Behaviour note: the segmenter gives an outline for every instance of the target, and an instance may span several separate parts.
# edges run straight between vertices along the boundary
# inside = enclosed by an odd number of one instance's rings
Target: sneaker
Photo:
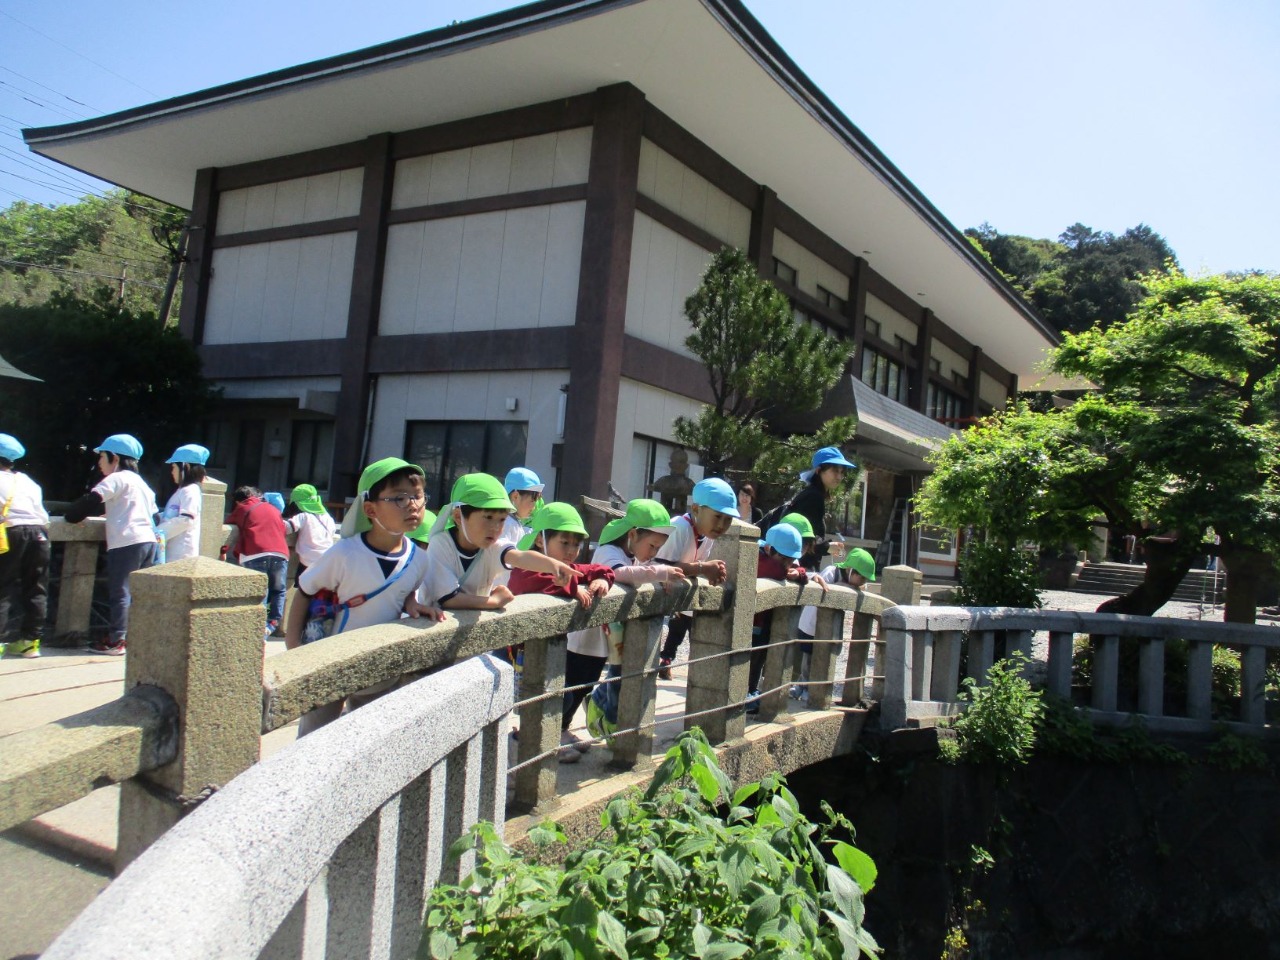
[[[560,746],[557,752],[557,761],[561,764],[570,764],[579,762],[581,758],[582,754],[571,746]]]
[[[660,680],[668,681],[672,680],[671,659],[663,657],[659,662],[659,667],[657,675]]]
[[[20,656],[28,659],[39,658],[40,639],[14,641],[4,645],[3,654],[7,656]]]
[[[745,704],[745,713],[749,715],[759,714],[761,695],[758,691],[754,691],[749,694]]]
[[[264,640],[270,640],[275,635],[279,628],[279,622],[274,620],[266,622],[265,629]]]
[[[121,640],[113,644],[106,640],[92,642],[89,649],[92,653],[109,656],[123,656],[126,652],[126,640]]]
[[[575,734],[569,731],[563,731],[561,739],[561,747],[566,746],[571,747],[580,753],[586,753],[591,749],[592,743],[579,737]]]
[[[805,699],[806,689],[803,685],[796,684],[791,686],[789,690],[789,695],[791,699],[801,701]]]

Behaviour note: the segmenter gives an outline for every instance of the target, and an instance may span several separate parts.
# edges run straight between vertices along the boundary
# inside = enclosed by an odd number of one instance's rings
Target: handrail
[[[887,643],[886,688],[882,704],[882,719],[887,726],[901,726],[913,720],[955,714],[963,707],[957,697],[961,675],[962,643],[968,641],[968,675],[982,681],[997,657],[997,637],[1002,634],[1006,649],[1031,654],[1035,634],[1046,634],[1045,689],[1063,698],[1071,697],[1074,637],[1088,634],[1095,643],[1087,713],[1097,723],[1125,723],[1138,716],[1151,728],[1172,732],[1207,732],[1220,722],[1239,733],[1280,736],[1280,728],[1265,721],[1265,672],[1267,651],[1280,649],[1280,632],[1269,626],[1181,620],[1170,618],[1009,608],[899,607],[883,613],[881,629]],[[1215,644],[1241,650],[1241,697],[1237,720],[1212,717],[1212,658]],[[1172,640],[1187,643],[1186,716],[1172,715],[1164,707],[1165,645]],[[1120,640],[1139,643],[1135,710],[1120,710]]]
[[[726,589],[698,581],[684,588],[666,590],[653,584],[636,587],[617,585],[585,611],[574,601],[539,595],[519,595],[502,611],[451,611],[443,623],[405,620],[355,630],[285,652],[269,659],[264,666],[264,733],[289,723],[313,707],[335,701],[360,689],[419,671],[433,669],[519,643],[535,642],[591,626],[664,616],[683,610],[720,611]]]
[[[156,686],[137,686],[121,698],[96,708],[6,737],[0,760],[0,831],[84,797],[101,786],[120,782],[173,761],[177,747],[178,706],[170,695]]]
[[[48,960],[162,957],[177,960],[269,956],[412,957],[421,933],[423,903],[436,879],[457,880],[471,869],[469,861],[445,863],[444,850],[479,819],[502,823],[505,803],[507,739],[504,732],[514,690],[511,668],[491,657],[479,657],[420,680],[303,739],[242,774],[170,830],[120,875],[42,955]]]

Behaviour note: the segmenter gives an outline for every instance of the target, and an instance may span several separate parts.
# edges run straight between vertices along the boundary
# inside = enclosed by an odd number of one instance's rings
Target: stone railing
[[[92,604],[99,557],[105,540],[105,524],[102,518],[90,518],[79,524],[68,523],[60,517],[52,517],[50,524],[50,541],[54,548],[62,551],[61,567],[51,640],[56,644],[72,644],[89,639],[92,620]],[[202,555],[217,560],[221,547],[227,542],[233,528],[224,525],[227,484],[212,478],[207,478],[202,484],[201,537]]]
[[[1274,736],[1278,729],[1265,716],[1265,671],[1267,651],[1280,649],[1280,632],[1273,627],[1105,614],[999,608],[922,607],[902,606],[884,612],[880,631],[886,645],[885,688],[881,701],[882,723],[889,728],[957,713],[963,651],[967,642],[967,674],[982,681],[994,661],[1020,649],[1032,659],[1048,693],[1078,701],[1096,723],[1126,723],[1139,716],[1149,730],[1167,732],[1206,732],[1221,723],[1238,732]],[[1212,717],[1212,658],[1215,645],[1229,647],[1241,654],[1241,696],[1235,717]],[[1186,647],[1186,702],[1175,707],[1164,703],[1167,645],[1180,640]],[[1088,689],[1073,691],[1072,667],[1075,640],[1080,634],[1092,638],[1092,657]],[[1121,646],[1126,640],[1137,644],[1136,687],[1121,691]]]
[[[170,960],[222,957],[408,958],[414,956],[421,936],[425,898],[438,879],[456,882],[471,871],[471,857],[450,861],[444,853],[474,822],[504,820],[508,720],[514,683],[510,666],[486,655],[418,681],[297,742],[242,775],[161,838],[108,887],[42,956],[49,959],[164,957]]]

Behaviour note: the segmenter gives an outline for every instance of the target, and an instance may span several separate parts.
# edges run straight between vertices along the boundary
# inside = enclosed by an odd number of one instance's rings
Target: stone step
[[[1074,589],[1080,592],[1103,595],[1122,595],[1131,591],[1143,581],[1145,574],[1145,566],[1111,563],[1088,563],[1082,570]],[[1174,593],[1171,599],[1189,602],[1212,601],[1214,597],[1215,575],[1213,571],[1191,570]],[[1217,599],[1221,601],[1225,588],[1225,578],[1220,575],[1216,579]]]

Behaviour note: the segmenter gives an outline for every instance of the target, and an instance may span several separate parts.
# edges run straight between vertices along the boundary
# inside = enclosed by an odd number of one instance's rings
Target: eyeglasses
[[[373,498],[378,502],[395,504],[399,509],[403,510],[412,505],[425,504],[426,498],[425,494],[410,494],[403,493],[388,497]]]

